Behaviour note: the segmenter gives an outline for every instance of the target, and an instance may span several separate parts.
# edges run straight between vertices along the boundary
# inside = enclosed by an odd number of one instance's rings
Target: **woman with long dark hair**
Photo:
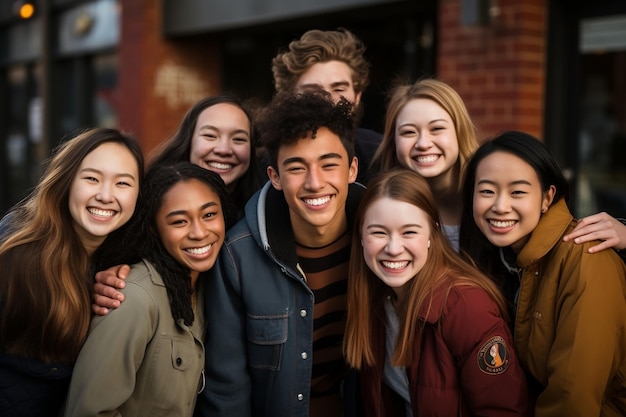
[[[594,240],[577,246],[573,241],[564,242],[563,237],[574,229],[577,223],[567,207],[568,186],[557,163],[543,143],[526,133],[509,130],[482,145],[467,164],[467,174],[464,185],[464,212],[461,231],[461,249],[497,280],[505,290],[515,316],[514,329],[516,350],[536,389],[535,416],[614,416],[626,414],[626,331],[626,267],[614,251],[601,251],[591,255],[589,248],[600,243]]]
[[[56,415],[65,397],[73,364],[87,335],[91,316],[90,305],[93,272],[107,248],[116,243],[115,233],[130,219],[134,211],[143,171],[143,160],[140,147],[134,139],[113,129],[97,128],[86,131],[63,143],[55,150],[41,179],[30,196],[11,210],[2,222],[0,239],[0,414],[26,416]]]

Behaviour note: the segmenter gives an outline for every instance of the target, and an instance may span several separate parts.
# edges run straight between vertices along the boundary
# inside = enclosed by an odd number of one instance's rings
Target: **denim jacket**
[[[307,417],[309,413],[309,402],[312,368],[314,296],[298,263],[295,242],[289,218],[289,210],[282,193],[273,189],[269,181],[246,205],[244,218],[229,231],[206,291],[207,341],[206,360],[207,382],[206,389],[198,399],[196,414],[204,416]],[[349,223],[364,189],[360,184],[350,185],[346,207]]]

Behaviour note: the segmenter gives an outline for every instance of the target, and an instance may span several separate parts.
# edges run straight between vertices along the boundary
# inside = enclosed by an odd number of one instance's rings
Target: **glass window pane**
[[[576,210],[577,217],[604,211],[616,217],[626,217],[626,77],[626,30],[621,33],[622,39],[617,42],[613,37],[610,45],[597,41],[593,44],[585,39],[608,39],[603,33],[614,33],[615,27],[611,20],[604,23],[595,19],[593,26],[583,20],[582,26],[581,59],[581,127],[579,139],[579,172],[577,186],[578,196]],[[626,15],[621,19],[626,23]]]
[[[117,54],[110,54],[108,55],[99,55],[94,57],[93,64],[94,87],[93,106],[93,119],[96,125],[106,127],[116,127],[118,122],[118,58]]]

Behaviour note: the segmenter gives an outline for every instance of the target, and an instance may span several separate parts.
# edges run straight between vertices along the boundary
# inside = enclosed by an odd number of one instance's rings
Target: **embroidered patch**
[[[505,372],[509,365],[509,359],[506,344],[503,338],[499,336],[495,336],[485,343],[478,352],[477,359],[479,368],[485,373],[495,375]]]

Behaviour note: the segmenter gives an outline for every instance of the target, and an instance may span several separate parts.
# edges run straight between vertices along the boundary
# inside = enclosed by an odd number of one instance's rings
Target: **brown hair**
[[[449,244],[441,229],[437,207],[427,182],[417,174],[407,169],[394,169],[379,174],[372,178],[358,208],[352,242],[348,284],[347,305],[347,321],[344,342],[345,357],[349,365],[357,369],[366,366],[374,366],[372,331],[373,318],[384,313],[384,298],[394,294],[391,288],[384,284],[368,267],[363,257],[361,244],[363,223],[367,209],[376,201],[385,197],[411,204],[423,210],[429,220],[430,236],[431,243],[427,260],[424,266],[407,285],[406,297],[398,302],[398,313],[400,324],[398,339],[391,361],[394,366],[408,366],[413,362],[414,346],[419,346],[419,341],[422,336],[424,311],[429,312],[431,308],[430,301],[435,291],[443,290],[444,298],[443,307],[449,291],[456,286],[469,286],[482,288],[499,305],[502,316],[506,318],[506,306],[503,298],[495,284],[471,265],[462,259]]]
[[[365,46],[360,39],[346,29],[340,28],[334,31],[311,30],[306,32],[298,39],[291,42],[288,51],[280,53],[272,59],[272,69],[276,92],[293,91],[300,77],[314,64],[332,61],[342,61],[351,68],[353,73],[352,77],[355,93],[360,93],[366,88],[369,82],[369,64],[364,57]]]
[[[124,145],[134,157],[141,178],[143,171],[143,158],[141,150],[135,139],[125,135],[114,129],[96,128],[84,132],[59,146],[54,153],[40,181],[29,198],[14,208],[3,222],[6,228],[0,241],[0,329],[0,347],[8,353],[50,361],[73,363],[87,335],[91,316],[90,299],[92,283],[89,271],[92,260],[75,231],[68,205],[70,187],[84,158],[103,143],[114,142]]]
[[[458,173],[457,185],[460,189],[465,164],[471,155],[478,147],[477,130],[470,117],[463,100],[453,88],[444,82],[433,79],[423,79],[411,85],[400,85],[391,90],[386,113],[383,138],[371,162],[372,169],[376,172],[399,166],[399,162],[396,155],[395,133],[397,118],[400,112],[409,101],[422,98],[434,101],[446,111],[450,116],[454,126],[459,148],[459,156],[456,166]]]

